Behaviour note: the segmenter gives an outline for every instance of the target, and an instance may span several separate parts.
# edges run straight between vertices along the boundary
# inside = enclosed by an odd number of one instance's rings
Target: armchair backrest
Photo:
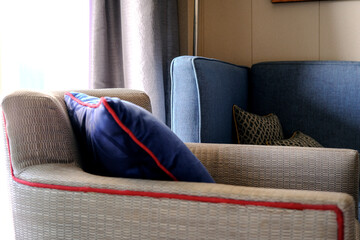
[[[47,163],[79,163],[80,157],[78,148],[68,115],[64,100],[64,91],[60,91],[51,93],[45,93],[30,91],[17,91],[7,96],[3,99],[1,104],[4,116],[11,154],[12,160],[12,168],[15,175],[28,166]],[[151,106],[149,98],[146,94],[140,91],[124,89],[104,89],[100,90],[84,90],[78,91],[94,96],[99,97],[108,95],[132,102],[150,111],[151,111]]]

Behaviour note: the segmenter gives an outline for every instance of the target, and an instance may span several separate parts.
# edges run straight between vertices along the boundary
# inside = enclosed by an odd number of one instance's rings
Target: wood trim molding
[[[272,3],[278,3],[293,2],[298,2],[313,1],[317,1],[315,0],[272,0]]]

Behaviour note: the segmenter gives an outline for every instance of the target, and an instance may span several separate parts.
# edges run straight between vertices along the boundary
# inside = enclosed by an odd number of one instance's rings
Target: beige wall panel
[[[319,60],[319,2],[284,3],[278,4],[272,4],[270,0],[252,0],[253,18],[253,63],[263,61],[296,60]]]
[[[359,25],[360,21],[360,1],[330,1],[328,2],[320,2],[320,60],[347,60],[360,61],[360,29]]]
[[[250,66],[251,62],[251,0],[200,0],[200,10],[199,43],[198,55],[218,59],[236,64]]]

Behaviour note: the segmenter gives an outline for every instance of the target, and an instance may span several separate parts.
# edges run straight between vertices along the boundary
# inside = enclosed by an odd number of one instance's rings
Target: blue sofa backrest
[[[328,61],[303,61],[301,62],[266,62],[253,65],[251,69],[251,75],[249,97],[249,111],[262,115],[272,112],[276,114],[279,118],[283,127],[285,137],[289,137],[294,131],[299,130],[309,135],[326,147],[331,147],[350,148],[360,150],[360,62]]]
[[[261,115],[272,113],[278,115],[283,127],[285,137],[289,137],[294,131],[299,130],[309,135],[326,147],[350,148],[360,150],[360,62],[326,61],[278,62],[266,62],[253,65],[251,69],[212,59],[189,56],[174,58],[171,69],[172,87],[171,99],[172,130],[185,142],[234,143],[233,132],[232,105],[236,104],[246,110]]]
[[[207,58],[187,56],[182,56],[174,59],[171,65],[171,77],[172,81],[171,86],[171,129],[185,142],[229,143],[232,143],[235,138],[233,129],[232,112],[233,103],[245,108],[247,106],[249,69],[247,67],[243,67]]]

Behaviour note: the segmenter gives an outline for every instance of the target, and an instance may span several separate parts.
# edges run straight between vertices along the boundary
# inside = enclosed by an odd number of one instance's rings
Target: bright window
[[[0,49],[1,68],[0,72],[1,88],[1,92],[8,92],[19,88],[34,89],[75,89],[88,88],[89,77],[89,1],[87,0],[13,0],[0,0]]]
[[[0,0],[0,92],[1,96],[18,89],[51,90],[74,89],[84,89],[89,87],[89,0]],[[3,157],[1,157],[0,170],[0,190],[1,194],[0,205],[0,231],[3,239],[11,239],[13,234],[11,216],[9,205],[8,190],[5,176],[6,171]],[[4,139],[1,136],[1,147]],[[1,156],[4,156],[4,152],[0,152]],[[0,151],[5,151],[2,146]]]

